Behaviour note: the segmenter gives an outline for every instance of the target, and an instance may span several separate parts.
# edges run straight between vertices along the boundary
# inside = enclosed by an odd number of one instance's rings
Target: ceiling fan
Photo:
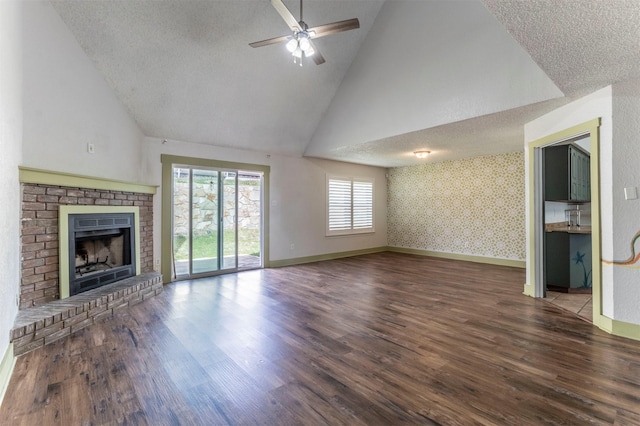
[[[301,67],[303,58],[307,58],[312,57],[317,65],[324,63],[325,59],[311,40],[340,32],[359,28],[359,22],[357,18],[340,21],[311,28],[303,21],[303,9],[302,0],[300,0],[300,18],[298,22],[293,15],[284,4],[282,0],[271,0],[272,5],[284,20],[292,31],[292,35],[287,35],[268,39],[248,44],[255,48],[285,42],[288,51],[290,51],[294,59],[294,63],[299,63]]]

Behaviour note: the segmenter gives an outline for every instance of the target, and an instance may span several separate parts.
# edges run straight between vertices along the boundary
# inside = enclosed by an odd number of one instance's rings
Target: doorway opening
[[[567,240],[565,246],[568,273],[566,273],[567,281],[570,281],[570,267],[579,267],[576,277],[582,278],[581,283],[573,287],[591,287],[591,321],[597,325],[602,315],[601,278],[600,211],[599,193],[600,189],[599,168],[599,118],[530,143],[528,147],[529,153],[530,199],[530,256],[529,281],[533,286],[525,286],[525,293],[535,297],[545,297],[549,274],[557,273],[547,269],[545,263],[545,255],[548,250],[547,244],[553,244],[557,249],[557,242],[550,242],[546,235],[555,233],[549,227],[565,226],[564,230],[556,229],[557,232],[563,231],[567,235],[560,238]],[[587,205],[583,187],[578,199],[572,199],[571,191],[577,192],[576,182],[568,175],[566,200],[560,199],[551,202],[560,203],[558,207],[548,204],[545,195],[545,149],[549,147],[577,145],[582,140],[583,149],[589,152],[588,177],[588,200],[590,204],[590,221],[583,218],[579,230],[575,221],[576,214],[564,211],[580,209],[584,211]],[[571,245],[569,231],[590,231],[590,247]],[[586,250],[590,250],[591,270],[587,271],[589,265],[585,264]],[[567,153],[567,160],[570,168],[572,159],[571,154]],[[586,225],[590,222],[590,230]]]
[[[543,207],[543,295],[546,300],[587,320],[592,322],[592,286],[593,282],[591,225],[590,168],[590,136],[586,134],[542,147]]]

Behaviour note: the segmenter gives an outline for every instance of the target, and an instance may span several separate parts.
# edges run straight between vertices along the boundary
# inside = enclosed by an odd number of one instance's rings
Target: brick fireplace
[[[71,178],[67,175],[53,174],[49,178],[22,179],[22,227],[21,231],[22,247],[22,271],[20,289],[20,310],[42,305],[60,298],[59,283],[60,278],[59,257],[59,230],[58,223],[60,206],[115,206],[119,207],[136,206],[139,212],[139,273],[151,272],[153,268],[153,194],[148,191],[137,191],[138,186],[89,178]],[[42,180],[54,181],[51,183],[41,183]],[[65,184],[70,181],[70,187]],[[34,173],[27,173],[30,177]]]
[[[162,276],[153,270],[153,197],[157,187],[20,167],[22,203],[21,230],[21,262],[22,270],[20,288],[19,311],[10,334],[14,355],[21,355],[56,341],[115,313],[163,292]],[[95,286],[91,282],[77,294],[69,295],[69,269],[88,279],[99,268],[113,270],[113,276]],[[86,216],[96,212],[108,212],[106,220],[113,219],[114,226],[104,226],[104,216],[97,227],[85,224],[69,233],[69,222],[75,220],[85,223]],[[135,234],[129,249],[120,247],[122,259],[111,259],[107,261],[106,257],[119,257],[114,246],[126,240],[128,232]],[[131,270],[129,274],[120,274],[127,267],[124,263],[125,257],[130,257]],[[120,213],[131,214],[128,224],[124,224]],[[89,245],[76,250],[76,242],[83,243],[89,240]],[[78,264],[74,258],[78,256],[86,258]],[[74,244],[69,242],[74,235]]]

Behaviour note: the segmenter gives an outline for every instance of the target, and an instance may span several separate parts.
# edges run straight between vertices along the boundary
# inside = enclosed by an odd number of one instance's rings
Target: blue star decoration
[[[581,254],[579,251],[575,254],[577,255],[571,260],[573,260],[577,263],[575,264],[584,263],[583,259],[586,253]]]

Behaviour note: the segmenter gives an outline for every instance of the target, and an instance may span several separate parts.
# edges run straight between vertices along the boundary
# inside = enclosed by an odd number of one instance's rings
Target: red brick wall
[[[20,297],[20,309],[38,306],[59,298],[58,210],[60,205],[138,206],[140,214],[140,259],[141,273],[153,271],[153,195],[149,194],[104,190],[99,190],[25,183],[22,186],[22,223],[21,228],[22,250],[22,267]]]

